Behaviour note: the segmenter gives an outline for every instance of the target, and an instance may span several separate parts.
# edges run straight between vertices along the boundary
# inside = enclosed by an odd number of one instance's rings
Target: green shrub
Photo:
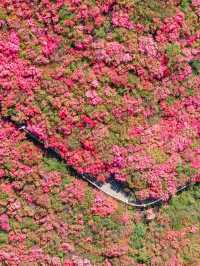
[[[26,228],[32,230],[30,231],[34,231],[38,229],[39,227],[39,225],[35,223],[36,222],[32,219],[34,218],[29,217],[25,217],[22,222],[21,224],[21,228],[23,229]]]
[[[2,8],[0,8],[0,20],[5,20],[7,17],[5,10]]]
[[[174,57],[175,57],[181,54],[181,49],[179,44],[175,43],[171,43],[167,45],[166,52],[169,58],[169,59],[173,61]]]
[[[60,162],[59,160],[53,158],[45,157],[43,159],[44,167],[45,167],[47,171],[53,171],[66,172],[67,168],[64,162]]]
[[[195,75],[199,75],[200,73],[200,60],[195,60],[190,62],[190,66],[192,67],[193,72]]]
[[[2,191],[0,191],[0,201],[7,201],[9,197],[8,194]]]
[[[194,224],[198,224],[200,221],[200,216],[199,211],[200,205],[199,200],[200,196],[200,192],[198,187],[193,187],[195,188],[192,188],[188,191],[186,191],[175,197],[170,201],[170,203],[169,207],[164,210],[168,215],[171,221],[172,228],[176,230],[179,230],[186,226],[190,226]]]
[[[129,73],[128,76],[128,82],[132,84],[137,84],[139,82],[139,78],[137,77],[138,76],[132,73]]]
[[[137,255],[134,256],[134,257],[138,263],[144,263],[148,265],[150,265],[147,263],[150,263],[150,258],[151,260],[150,256],[146,253],[146,251],[142,249],[142,250],[139,251]]]
[[[138,224],[137,223],[134,229],[133,236],[132,234],[131,239],[132,243],[131,244],[134,248],[139,249],[143,248],[143,244],[142,241],[145,236],[147,228],[145,224],[141,223]]]
[[[110,217],[104,217],[106,218],[98,216],[93,216],[93,221],[94,221],[96,225],[97,224],[99,228],[104,228],[108,230],[119,232],[121,228],[121,225],[117,223]]]
[[[189,88],[188,87],[187,92],[189,96],[193,96],[194,94],[194,89],[193,88]]]
[[[60,23],[63,24],[65,20],[72,19],[74,15],[72,15],[74,14],[70,12],[67,5],[64,5],[59,11],[59,15]]]
[[[0,245],[7,244],[8,242],[8,234],[6,232],[0,231]]]
[[[191,167],[189,164],[184,164],[186,165],[179,164],[176,169],[176,170],[178,174],[178,175],[182,175],[183,174],[189,177],[190,177],[196,173],[196,169]]]
[[[181,3],[181,5],[180,6],[182,11],[187,11],[191,3],[191,0],[182,0]]]
[[[128,89],[124,87],[117,87],[116,89],[117,93],[121,96],[124,96],[128,91]]]
[[[61,211],[60,212],[63,210],[63,207],[61,199],[60,199],[58,194],[52,194],[51,199],[51,205],[54,211],[55,210],[57,212]]]
[[[101,27],[97,29],[96,28],[94,32],[96,37],[99,38],[105,38],[107,33],[106,32],[104,27]]]

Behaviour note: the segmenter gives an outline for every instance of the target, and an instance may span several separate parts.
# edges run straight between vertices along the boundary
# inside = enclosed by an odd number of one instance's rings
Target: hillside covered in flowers
[[[139,200],[162,198],[164,202],[177,193],[177,189],[189,182],[198,183],[200,179],[200,0],[194,0],[0,0],[0,265],[5,266],[140,266],[200,266],[200,218],[199,214],[200,200],[199,184],[177,196],[161,207],[145,210],[135,210],[118,202],[93,188],[72,173],[71,165],[78,173],[89,174],[101,182],[106,182],[110,176],[132,189]],[[29,131],[44,143],[45,147],[51,147],[59,152],[67,165],[45,153],[39,146],[29,140],[23,132],[17,129],[16,124],[25,125]]]
[[[100,181],[105,181],[111,175],[120,182],[128,182],[129,186],[134,189],[140,199],[161,197],[165,199],[174,194],[179,186],[183,185],[189,180],[199,179],[200,159],[200,74],[200,31],[199,22],[200,4],[198,0],[168,1],[95,1],[65,0],[19,1],[1,0],[0,5],[0,53],[1,61],[0,84],[0,97],[2,109],[2,116],[9,117],[16,121],[25,123],[30,131],[43,141],[45,145],[56,148],[71,166],[81,173],[89,173]]]
[[[0,232],[0,265],[13,266],[49,266],[142,266],[146,265],[165,266],[198,266],[200,261],[199,251],[200,247],[200,221],[199,217],[200,199],[200,191],[198,186],[178,196],[160,209],[156,208],[143,211],[135,210],[115,201],[89,186],[84,181],[74,178],[65,164],[42,153],[40,148],[27,140],[26,136],[9,123],[1,122],[0,127]]]

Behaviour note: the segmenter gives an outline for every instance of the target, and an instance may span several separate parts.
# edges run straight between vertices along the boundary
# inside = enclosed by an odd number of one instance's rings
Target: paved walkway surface
[[[106,183],[102,185],[100,189],[105,193],[113,197],[114,198],[119,200],[125,203],[128,203],[128,197],[122,192],[124,191],[119,190],[115,190],[113,189],[111,184],[110,183]]]

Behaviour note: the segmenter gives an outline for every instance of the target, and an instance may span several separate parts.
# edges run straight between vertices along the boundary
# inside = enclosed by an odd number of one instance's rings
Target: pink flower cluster
[[[86,93],[86,97],[89,99],[89,103],[93,105],[97,105],[102,103],[102,99],[98,96],[97,92],[93,89],[92,90],[88,90]]]
[[[42,185],[43,191],[47,193],[48,192],[52,189],[51,188],[55,187],[56,186],[60,186],[61,184],[61,178],[60,173],[53,171],[47,174],[45,173],[43,176],[44,180],[43,178]]]
[[[149,56],[156,57],[158,53],[157,46],[155,42],[151,36],[146,37],[142,36],[139,40],[139,50],[143,53],[148,55]]]
[[[173,17],[171,18],[166,18],[160,28],[157,32],[156,39],[159,42],[166,42],[170,41],[173,42],[178,41],[179,37],[180,37],[180,33],[184,25],[184,17],[185,17],[184,13],[180,12]]]
[[[192,0],[192,5],[195,9],[196,12],[199,17],[200,15],[200,1],[198,0]]]
[[[127,13],[125,12],[127,11],[118,11],[120,12],[116,11],[118,12],[113,12],[112,15],[112,22],[114,26],[119,27],[123,27],[130,30],[134,28],[134,26],[129,17]]]
[[[7,215],[6,214],[2,214],[0,217],[0,227],[2,230],[9,231],[10,229],[9,220]]]
[[[91,210],[94,215],[98,215],[103,217],[107,216],[111,214],[116,211],[117,206],[115,201],[105,196],[100,192],[96,192],[94,202]]]
[[[74,181],[74,182],[66,187],[64,191],[60,193],[61,198],[63,202],[66,202],[70,204],[75,204],[82,201],[84,197],[85,193],[85,183],[83,181],[75,180]]]

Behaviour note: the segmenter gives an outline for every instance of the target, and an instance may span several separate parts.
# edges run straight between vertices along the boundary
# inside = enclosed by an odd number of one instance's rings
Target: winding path
[[[88,174],[83,174],[77,173],[77,172],[73,167],[69,166],[73,171],[74,172],[76,177],[83,179],[93,186],[100,190],[106,194],[128,205],[139,208],[147,208],[152,206],[161,204],[163,202],[162,198],[156,199],[149,199],[142,201],[137,200],[134,194],[134,191],[129,188],[121,183],[117,182],[114,178],[110,177],[106,183],[102,183],[97,181],[94,177]],[[20,125],[8,118],[6,118],[6,120],[14,124],[20,130],[26,133],[27,137],[28,137],[34,142],[35,142],[40,145],[41,149],[57,159],[64,162],[68,165],[67,163],[62,157],[59,153],[59,152],[54,149],[50,147],[46,148],[43,142],[39,139],[30,131],[29,131],[25,125],[22,126]],[[194,182],[189,182],[185,185],[177,189],[177,193],[178,193],[186,189],[195,184]]]

